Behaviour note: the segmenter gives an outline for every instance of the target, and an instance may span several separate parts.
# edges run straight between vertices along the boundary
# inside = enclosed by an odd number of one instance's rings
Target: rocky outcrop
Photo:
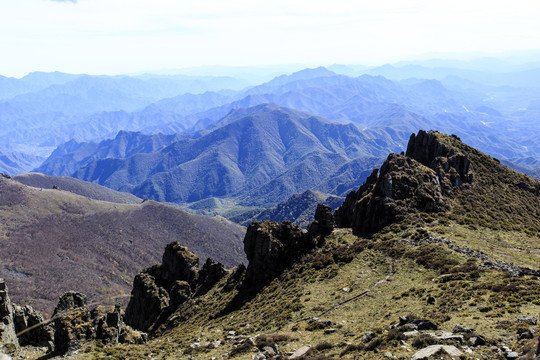
[[[223,265],[208,258],[201,270],[198,270],[199,258],[188,249],[177,242],[166,245],[161,264],[153,266],[144,270],[135,277],[130,301],[126,309],[125,319],[126,323],[136,329],[146,331],[150,329],[165,315],[171,313],[182,304],[194,297],[206,292],[226,274]]]
[[[147,338],[146,334],[134,330],[129,326],[124,323],[120,306],[116,306],[112,312],[108,312],[104,311],[100,308],[96,308],[91,311],[87,310],[86,297],[78,292],[70,291],[61,296],[53,318],[52,326],[54,333],[54,348],[55,352],[61,354],[70,353],[80,348],[80,342],[90,340],[99,340],[106,344],[116,344],[121,343],[138,344],[146,342]]]
[[[432,212],[444,210],[446,206],[442,194],[439,179],[435,171],[408,157],[391,153],[380,170],[374,170],[363,185],[359,189],[348,194],[344,203],[334,214],[335,219],[338,227],[351,227],[356,233],[370,233],[408,214],[415,212]]]
[[[35,346],[46,347],[51,350],[54,349],[54,332],[51,326],[47,324],[42,314],[26,304],[25,306],[14,305],[14,318],[15,328],[18,335],[20,345],[23,346],[30,345]]]
[[[427,132],[422,130],[416,135],[412,133],[407,148],[406,156],[411,158],[436,171],[442,187],[446,191],[451,191],[451,187],[458,187],[465,183],[471,183],[473,179],[473,175],[470,168],[471,163],[468,157],[462,153],[457,148],[443,142],[439,133],[432,131]],[[454,135],[455,140],[461,140]]]
[[[379,170],[375,169],[365,182],[359,189],[348,194],[344,203],[334,214],[336,222],[339,227],[352,227],[355,232],[364,234],[373,232],[411,213],[418,212],[436,212],[448,209],[444,196],[451,193],[457,189],[473,182],[474,178],[470,159],[454,143],[458,143],[458,139],[435,132],[420,131],[417,135],[412,134],[405,155],[390,154]]]
[[[263,222],[254,222],[249,225],[244,240],[244,249],[249,263],[246,273],[246,285],[264,284],[279,274],[284,269],[289,266],[302,255],[312,250],[316,245],[312,236],[305,230],[287,221],[282,223],[277,223],[273,221],[265,221]]]
[[[332,208],[326,205],[322,204],[318,204],[315,212],[314,221],[308,225],[308,231],[311,236],[325,236],[329,235],[333,231],[335,224],[334,218],[332,212]]]
[[[7,286],[4,279],[0,279],[0,316],[1,320],[0,325],[0,342],[4,344],[15,344],[17,347],[19,344],[16,334],[14,322],[14,316],[13,305],[11,302],[8,292]]]
[[[91,311],[87,310],[86,297],[78,292],[71,291],[63,294],[60,298],[57,306],[54,311],[54,316],[49,320],[45,320],[42,314],[27,305],[21,306],[11,303],[4,280],[0,278],[0,310],[4,320],[0,326],[1,344],[27,345],[45,347],[51,352],[58,354],[68,353],[79,349],[81,341],[92,340],[100,340],[106,343],[141,343],[146,341],[146,334],[135,331],[125,324],[118,305],[113,312],[108,313],[95,309]]]

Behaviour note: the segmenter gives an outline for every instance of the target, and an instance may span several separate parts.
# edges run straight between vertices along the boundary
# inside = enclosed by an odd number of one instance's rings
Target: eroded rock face
[[[181,280],[192,284],[196,281],[198,273],[198,267],[199,261],[198,257],[194,254],[186,247],[177,242],[174,242],[167,245],[162,259],[162,280],[167,283],[165,287],[171,288],[176,280]]]
[[[355,232],[363,234],[373,232],[411,213],[418,212],[433,212],[444,211],[446,207],[444,196],[451,193],[456,189],[471,183],[474,178],[469,158],[457,147],[452,145],[453,139],[432,131],[420,131],[417,135],[412,134],[407,149],[406,155],[390,154],[379,171],[375,169],[365,182],[359,189],[348,194],[344,203],[334,214],[336,222],[339,227],[352,227]]]
[[[335,212],[334,216],[339,227],[351,227],[356,233],[370,233],[396,220],[401,216],[414,212],[431,212],[444,210],[446,208],[439,179],[435,171],[408,157],[391,153],[379,171],[374,170],[363,185],[356,191],[349,193],[343,205]]]
[[[288,221],[281,223],[277,223],[273,221],[265,221],[261,222],[254,222],[249,225],[244,240],[244,250],[247,256],[249,263],[246,274],[247,285],[263,284],[272,279],[301,256],[314,248],[316,244],[310,234],[306,231]]]
[[[56,315],[52,324],[54,329],[54,349],[56,353],[64,354],[73,352],[79,348],[82,341],[93,340],[100,340],[106,344],[128,343],[133,344],[146,342],[147,338],[146,334],[134,330],[129,326],[124,323],[120,306],[116,306],[112,312],[106,312],[98,308],[88,312],[86,305],[86,297],[79,293],[71,291],[62,295],[55,311]]]
[[[465,183],[471,183],[473,179],[473,175],[470,169],[470,160],[458,150],[447,145],[440,141],[436,132],[430,131],[419,131],[418,135],[412,134],[407,147],[406,156],[412,158],[426,166],[436,171],[444,190],[447,191],[456,186],[458,187]]]
[[[24,346],[28,345],[46,347],[52,351],[54,348],[54,332],[52,327],[48,324],[47,325],[42,314],[31,307],[27,305],[23,306],[14,305],[14,318],[15,328],[19,338],[20,345]]]
[[[308,232],[313,236],[326,236],[333,232],[334,226],[334,218],[332,214],[332,208],[326,205],[318,204],[316,210],[313,222],[309,224],[308,228]]]
[[[197,256],[176,241],[167,245],[163,257],[162,264],[153,266],[144,270],[135,277],[133,288],[130,301],[126,309],[125,322],[136,329],[146,331],[152,327],[159,320],[163,314],[170,313],[183,303],[190,300],[194,296],[199,295],[207,291],[226,274],[222,264],[215,262],[211,259],[207,260],[200,272],[198,268],[199,260]]]
[[[13,318],[14,314],[13,307],[8,293],[8,289],[4,279],[0,279],[0,342],[6,344],[13,344],[18,346],[19,344],[16,334],[14,322]]]

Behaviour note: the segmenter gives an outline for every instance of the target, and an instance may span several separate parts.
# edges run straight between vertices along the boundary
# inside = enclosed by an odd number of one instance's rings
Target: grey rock
[[[532,329],[530,329],[526,331],[519,334],[518,336],[518,340],[527,339],[533,339],[535,334],[535,331]]]
[[[443,352],[451,356],[459,356],[463,354],[461,351],[454,346],[448,345],[431,345],[417,352],[412,356],[411,360],[418,360],[427,359],[432,356],[440,352]]]
[[[362,337],[362,341],[365,343],[369,342],[370,341],[375,337],[375,333],[371,331],[367,331],[369,332],[364,333]]]
[[[478,346],[483,346],[487,344],[486,340],[483,336],[479,335],[475,335],[475,336],[470,337],[469,340],[470,345],[475,347]]]
[[[256,286],[260,286],[274,278],[295,261],[302,255],[312,250],[316,245],[316,243],[311,235],[304,233],[298,225],[293,225],[289,220],[282,223],[277,223],[273,221],[264,221],[262,222],[253,222],[248,226],[244,240],[244,250],[249,263],[246,272],[246,280],[248,285]]]
[[[299,348],[288,358],[292,360],[297,359],[298,359],[305,355],[310,349],[311,348],[307,346],[303,346]]]
[[[474,330],[470,328],[462,325],[460,325],[459,324],[455,326],[453,330],[454,333],[472,333],[473,331]]]
[[[431,333],[429,334],[434,338],[443,341],[455,341],[459,343],[463,343],[464,339],[463,335],[457,335],[452,333],[446,332],[441,332],[441,334],[437,334]]]
[[[257,353],[259,354],[255,355],[254,360],[263,360],[267,359],[266,355],[265,355],[262,353]]]
[[[394,357],[392,353],[387,351],[387,352],[384,353],[384,357],[387,358],[391,359],[395,359],[395,355]]]
[[[415,337],[420,333],[416,330],[411,331],[403,332],[403,335],[406,337]]]
[[[319,236],[326,236],[330,234],[333,230],[335,225],[334,222],[334,218],[332,214],[332,210],[328,205],[318,204],[316,210],[313,222],[309,224],[307,229],[309,234],[314,237]]]
[[[416,325],[418,330],[437,330],[438,328],[436,324],[431,320],[427,320],[423,319],[425,320],[414,320],[410,322],[415,325]]]
[[[324,330],[324,334],[330,334],[335,332],[336,330],[333,328],[327,328]]]
[[[512,351],[513,352],[509,352],[506,354],[506,358],[509,359],[515,359],[519,358],[519,353]]]
[[[532,325],[536,325],[537,323],[537,318],[533,316],[523,315],[522,315],[517,318],[518,322],[524,322],[528,323]]]
[[[408,323],[401,326],[400,327],[401,330],[406,331],[414,331],[418,329],[417,325],[416,325],[412,323]]]
[[[68,291],[61,295],[58,303],[54,311],[53,316],[67,311],[73,309],[82,308],[86,308],[87,304],[86,296],[78,292],[74,291]]]
[[[12,360],[12,357],[6,354],[0,352],[0,360]]]
[[[0,279],[0,343],[7,344],[13,344],[18,347],[19,343],[17,338],[16,333],[14,322],[14,316],[13,305],[9,296],[8,289],[4,279]]]

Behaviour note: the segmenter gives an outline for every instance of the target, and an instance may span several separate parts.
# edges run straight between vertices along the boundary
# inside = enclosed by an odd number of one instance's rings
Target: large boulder
[[[244,240],[244,249],[249,263],[246,273],[246,277],[247,285],[263,285],[272,279],[289,266],[302,255],[312,250],[316,244],[312,236],[306,231],[288,221],[281,223],[277,223],[273,221],[264,221],[262,222],[254,222],[249,225]]]

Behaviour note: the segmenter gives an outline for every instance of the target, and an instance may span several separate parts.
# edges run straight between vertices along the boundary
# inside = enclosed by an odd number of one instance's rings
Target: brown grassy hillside
[[[143,268],[159,261],[164,246],[171,241],[179,241],[194,251],[203,260],[209,256],[230,266],[240,263],[244,258],[242,247],[243,228],[222,219],[189,214],[179,209],[150,201],[139,204],[122,204],[94,200],[62,190],[34,188],[0,176],[0,274],[10,285],[10,291],[14,300],[19,303],[29,303],[42,310],[50,311],[63,291],[76,290],[89,295],[90,302],[114,302],[113,296],[129,293],[134,275]]]

